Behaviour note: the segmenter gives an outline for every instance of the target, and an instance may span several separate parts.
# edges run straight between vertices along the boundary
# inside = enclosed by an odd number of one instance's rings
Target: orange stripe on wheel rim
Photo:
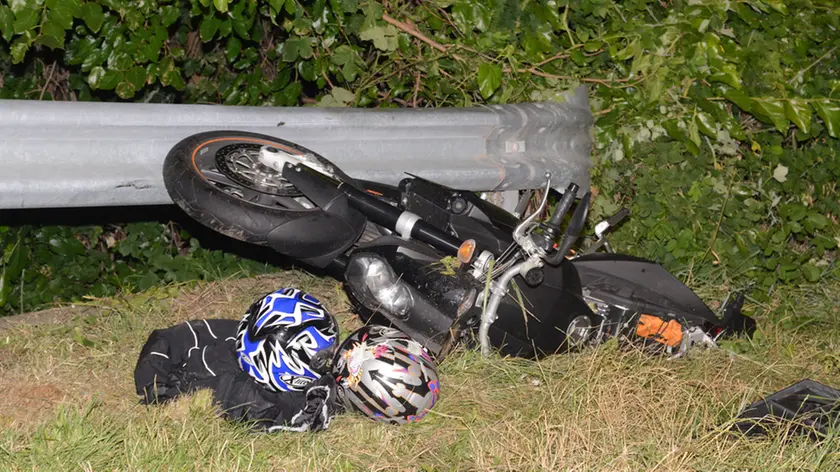
[[[301,152],[276,143],[254,138],[242,137],[228,137],[226,138],[217,138],[206,141],[195,147],[193,153],[192,151],[191,160],[192,164],[198,175],[203,179],[209,183],[209,181],[198,168],[195,161],[198,150],[209,144],[222,141],[241,141],[273,146],[281,149],[295,155],[303,155],[303,153]]]

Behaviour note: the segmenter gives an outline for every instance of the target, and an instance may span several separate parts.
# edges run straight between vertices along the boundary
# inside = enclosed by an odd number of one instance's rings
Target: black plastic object
[[[634,311],[656,315],[666,315],[670,313],[694,325],[717,325],[720,321],[712,310],[690,289],[658,263],[648,260],[627,255],[608,253],[593,253],[569,260],[577,269],[583,286],[592,292],[592,296],[611,304],[627,307]]]
[[[296,166],[286,165],[283,170],[283,176],[296,187],[319,208],[322,210],[308,217],[296,219],[276,228],[267,234],[268,246],[281,253],[289,254],[317,267],[324,267],[349,248],[360,236],[366,222],[366,218],[350,206],[348,197],[337,188],[338,182],[330,180],[310,168],[300,165]],[[343,238],[336,237],[336,233],[343,234]]]
[[[748,406],[738,417],[742,420],[734,424],[734,428],[741,432],[750,436],[768,434],[774,425],[788,423],[791,427],[789,431],[807,435],[814,439],[824,436],[840,425],[840,391],[810,379],[805,379]]]
[[[591,325],[597,325],[595,314],[580,296],[581,288],[577,272],[572,264],[561,264],[557,266],[547,266],[542,268],[543,282],[532,288],[520,274],[513,278],[518,289],[510,291],[509,296],[504,297],[497,310],[497,319],[489,328],[490,343],[504,356],[531,358],[539,358],[565,351],[569,346],[566,335],[574,319],[580,316],[588,317]],[[523,304],[519,304],[519,293]]]
[[[234,239],[261,246],[268,246],[280,253],[319,267],[326,265],[339,253],[353,244],[364,229],[366,219],[357,213],[339,211],[340,202],[336,201],[330,212],[320,208],[305,209],[288,199],[256,190],[226,177],[220,172],[214,172],[216,157],[222,148],[233,145],[271,145],[282,149],[291,154],[310,154],[325,167],[332,168],[336,176],[347,185],[358,186],[354,180],[344,174],[328,160],[299,145],[270,136],[247,132],[226,130],[200,133],[187,137],[174,146],[165,158],[163,169],[163,178],[167,191],[175,203],[191,217],[211,229]]]
[[[721,332],[723,332],[722,337],[735,336],[745,334],[748,336],[752,336],[756,328],[756,322],[753,318],[743,315],[741,310],[744,302],[745,296],[741,293],[739,293],[725,305],[723,317],[720,323]]]

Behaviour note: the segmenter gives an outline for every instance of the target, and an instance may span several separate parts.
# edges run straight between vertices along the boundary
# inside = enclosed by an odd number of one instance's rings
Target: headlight
[[[414,300],[411,290],[403,281],[399,280],[390,265],[379,257],[371,254],[353,256],[347,271],[347,279],[351,288],[361,300],[369,308],[381,310],[400,318],[406,318],[410,310],[414,305]]]

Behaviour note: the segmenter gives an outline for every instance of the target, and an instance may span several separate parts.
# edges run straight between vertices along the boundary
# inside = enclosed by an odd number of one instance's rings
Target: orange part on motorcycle
[[[648,338],[654,341],[673,347],[679,346],[682,340],[683,334],[682,326],[675,320],[666,321],[656,316],[646,314],[642,314],[639,319],[636,330],[636,334],[641,337]]]

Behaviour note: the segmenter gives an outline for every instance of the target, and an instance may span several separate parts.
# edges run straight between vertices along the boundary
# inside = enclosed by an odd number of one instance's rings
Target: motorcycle
[[[502,355],[536,358],[600,343],[614,337],[643,343],[674,356],[683,356],[696,344],[714,345],[724,336],[751,334],[756,323],[741,313],[744,298],[740,293],[727,303],[720,318],[692,291],[656,262],[613,252],[605,234],[630,214],[624,209],[595,227],[596,242],[577,254],[573,251],[588,217],[591,193],[570,182],[547,217],[540,217],[547,209],[552,186],[549,174],[537,206],[527,217],[518,217],[529,208],[533,191],[526,191],[513,214],[472,192],[453,189],[410,174],[396,186],[351,178],[325,157],[295,143],[274,137],[241,131],[214,131],[188,136],[171,149],[164,162],[163,177],[169,196],[189,216],[223,235],[270,249],[327,272],[341,282],[360,317],[383,321],[411,335],[440,360],[460,345],[479,348],[485,356],[495,350]]]

